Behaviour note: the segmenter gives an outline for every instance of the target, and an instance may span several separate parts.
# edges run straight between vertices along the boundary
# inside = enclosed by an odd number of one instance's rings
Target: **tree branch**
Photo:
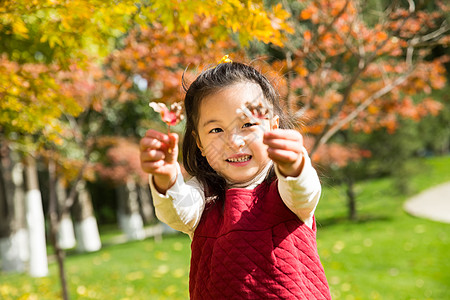
[[[446,21],[445,21],[441,24],[440,28],[430,33],[423,36],[415,37],[409,41],[408,48],[407,46],[406,60],[407,64],[411,66],[413,64],[412,59],[413,61],[413,54],[416,47],[422,46],[428,42],[428,41],[433,40],[441,36],[445,33],[450,30],[450,26],[448,25]]]
[[[385,86],[373,94],[362,103],[354,110],[348,115],[344,118],[335,124],[326,131],[319,140],[311,152],[311,154],[315,152],[319,146],[324,144],[338,131],[345,125],[347,124],[358,116],[358,114],[365,110],[372,102],[381,97],[389,93],[396,87],[405,82],[411,73],[411,69],[410,71],[403,75],[399,77],[391,83]]]

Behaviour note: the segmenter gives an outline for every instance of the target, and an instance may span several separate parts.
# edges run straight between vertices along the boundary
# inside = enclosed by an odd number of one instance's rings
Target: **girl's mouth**
[[[233,157],[226,159],[227,162],[236,163],[240,163],[249,161],[252,157],[251,155],[244,155],[237,157]]]

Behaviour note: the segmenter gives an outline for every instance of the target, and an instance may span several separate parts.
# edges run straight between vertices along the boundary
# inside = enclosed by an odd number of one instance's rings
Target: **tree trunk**
[[[12,180],[10,174],[11,174],[9,168],[7,167],[8,161],[7,155],[8,155],[7,147],[5,147],[0,143],[0,238],[9,237],[11,234],[12,205],[11,196],[7,188],[10,184]]]
[[[10,173],[6,166],[8,153],[7,148],[0,144],[0,248],[2,267],[3,271],[22,271],[19,265],[18,258],[15,254],[13,233],[12,226],[13,219],[12,216],[12,205],[11,196],[7,189],[11,182]]]
[[[346,184],[347,182],[347,189],[346,194],[347,192],[348,208],[348,213],[349,219],[353,221],[357,220],[356,200],[354,189],[354,181],[351,177],[347,177]]]
[[[14,229],[15,233],[14,235],[18,240],[17,248],[20,259],[23,263],[28,262],[30,257],[29,246],[29,242],[27,226],[26,217],[26,203],[24,183],[24,167],[17,157],[14,165],[12,172],[12,176],[14,187],[14,196],[13,196],[15,223]]]
[[[147,224],[155,220],[155,216],[153,203],[151,194],[150,189],[148,184],[144,185],[139,185],[137,186],[139,198],[139,202],[140,206],[139,205],[140,213],[141,215],[145,224]]]
[[[8,272],[24,272],[26,264],[29,258],[28,241],[25,219],[25,205],[23,185],[23,165],[19,162],[13,159],[13,155],[10,151],[7,146],[3,145],[3,148],[0,148],[0,250],[2,266],[2,270]]]
[[[128,240],[141,240],[145,238],[145,231],[143,225],[143,221],[139,211],[138,192],[135,180],[129,179],[125,185],[120,186],[117,188],[118,206],[118,215],[119,225],[125,234]]]
[[[75,247],[76,243],[73,223],[71,217],[70,213],[65,211],[64,209],[67,198],[67,193],[62,178],[58,178],[56,182],[56,195],[58,206],[58,212],[60,216],[60,222],[57,235],[57,240],[58,244],[61,249],[70,249]]]
[[[65,274],[64,259],[65,253],[59,246],[57,239],[60,221],[59,219],[56,190],[56,168],[55,163],[51,158],[48,165],[49,177],[49,208],[50,230],[50,237],[52,245],[54,249],[57,260],[60,279],[62,291],[62,298],[65,300],[69,300],[66,278]]]
[[[46,246],[45,225],[41,193],[39,189],[37,168],[35,158],[30,155],[27,156],[26,177],[27,188],[26,199],[26,209],[27,213],[26,216],[29,235],[30,247],[30,263],[29,272],[32,277],[43,277],[48,275],[48,264]]]
[[[92,203],[91,196],[86,188],[86,184],[84,180],[80,180],[77,186],[77,191],[78,195],[77,200],[74,204],[75,233],[77,241],[77,250],[81,252],[89,252],[98,251],[101,247],[101,242],[96,219],[93,213],[93,208]]]

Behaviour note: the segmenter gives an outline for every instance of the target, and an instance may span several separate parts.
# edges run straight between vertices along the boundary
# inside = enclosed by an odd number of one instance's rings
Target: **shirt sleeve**
[[[278,189],[281,197],[286,206],[293,212],[307,225],[311,228],[313,227],[313,216],[321,194],[321,186],[319,178],[316,171],[312,165],[308,154],[305,148],[303,148],[304,164],[301,174],[297,177],[283,176],[279,171],[277,166],[275,166],[275,170],[278,180]]]
[[[196,227],[200,221],[205,205],[205,198],[203,190],[196,177],[185,183],[179,165],[178,170],[177,179],[174,185],[167,191],[165,195],[158,192],[155,187],[153,181],[153,176],[149,175],[149,182],[151,189],[155,209],[155,213],[158,219],[176,230],[186,233],[192,238]]]

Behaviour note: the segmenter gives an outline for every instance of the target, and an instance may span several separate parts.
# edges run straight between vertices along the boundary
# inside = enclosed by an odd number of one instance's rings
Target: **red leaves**
[[[315,162],[336,168],[344,167],[351,162],[357,162],[364,158],[367,158],[371,156],[371,151],[364,149],[359,149],[357,145],[342,145],[334,143],[329,143],[331,144],[323,145],[317,149],[317,151],[313,154],[312,158]],[[310,148],[314,142],[311,138],[305,137],[305,143],[307,148]]]
[[[105,143],[104,147],[106,147],[106,161],[103,163],[99,163],[95,165],[95,171],[101,178],[116,183],[123,183],[127,182],[127,179],[132,178],[139,181],[144,185],[148,179],[148,175],[141,169],[139,157],[139,145],[127,139],[114,137],[109,139],[106,138],[102,141]]]
[[[442,23],[450,6],[439,3],[443,7],[434,11],[420,10],[411,11],[397,7],[389,14],[385,11],[377,11],[376,16],[379,22],[367,22],[366,15],[357,1],[347,0],[312,0],[302,2],[303,8],[295,20],[302,31],[298,34],[303,37],[300,44],[297,40],[292,40],[285,60],[274,63],[273,68],[286,74],[280,90],[287,102],[287,107],[293,115],[301,116],[304,131],[321,138],[319,144],[326,143],[333,134],[340,130],[352,130],[368,133],[379,128],[385,128],[391,133],[399,126],[398,118],[402,117],[418,120],[428,114],[437,114],[442,107],[439,102],[431,99],[422,99],[424,94],[430,94],[433,89],[440,89],[447,85],[444,64],[448,59],[444,55],[434,61],[429,61],[430,49],[438,44],[444,45],[449,39],[443,32]],[[413,51],[413,56],[406,57]]]
[[[108,59],[108,73],[111,81],[118,87],[123,87],[127,82],[133,83],[133,76],[138,75],[149,83],[147,87],[157,98],[175,98],[179,97],[181,81],[184,70],[189,67],[185,75],[187,78],[192,68],[194,73],[196,68],[216,62],[222,57],[225,50],[236,45],[231,41],[216,41],[213,48],[210,40],[217,28],[214,20],[195,18],[192,23],[192,27],[189,31],[183,32],[169,31],[157,22],[152,23],[152,27],[131,30],[124,42],[124,49],[116,50]],[[123,93],[125,89],[121,88],[117,93]]]

